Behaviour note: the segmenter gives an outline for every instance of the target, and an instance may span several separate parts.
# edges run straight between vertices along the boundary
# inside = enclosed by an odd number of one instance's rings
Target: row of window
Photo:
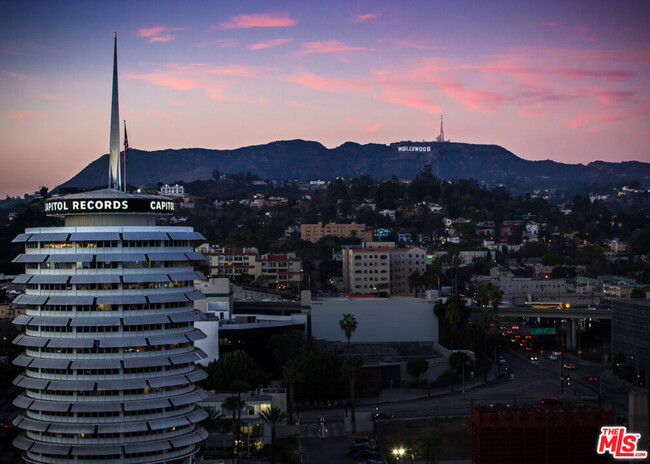
[[[170,309],[182,308],[187,309],[193,309],[193,306],[187,302],[177,302],[173,303],[167,303],[163,304],[159,303],[142,304],[136,305],[108,305],[104,304],[96,305],[27,305],[27,309],[31,311],[41,311],[45,312],[52,311],[58,312],[59,311],[66,312],[73,311],[82,312],[105,311],[118,311],[122,307],[123,311],[138,311],[147,310]]]
[[[163,330],[163,324],[152,324],[148,325],[124,326],[81,326],[77,327],[63,326],[41,326],[37,327],[33,326],[28,327],[31,332],[38,333],[42,336],[48,336],[48,334],[71,333],[119,333],[121,328],[124,333],[132,332],[159,331]],[[164,324],[165,329],[172,329],[185,327],[189,327],[191,323],[172,323],[170,324]]]
[[[62,375],[75,375],[75,370],[78,375],[120,375],[120,369],[62,369],[40,368],[27,368],[27,372],[37,374]],[[190,365],[190,363],[170,366],[137,367],[139,368],[125,368],[121,370],[124,375],[130,374],[155,373],[164,372],[169,372],[187,369]]]
[[[170,350],[189,347],[190,343],[179,343],[181,344],[159,345],[149,346],[116,348],[112,347],[101,347],[95,346],[92,348],[51,348],[47,347],[31,348],[34,352],[39,353],[75,354],[94,354],[117,353],[125,352],[123,353],[144,352]],[[97,345],[99,341],[95,340],[95,345]]]
[[[29,393],[42,393],[53,396],[70,397],[76,395],[78,397],[96,397],[138,395],[159,393],[172,392],[180,389],[184,389],[190,384],[188,383],[181,385],[169,386],[165,387],[130,389],[124,389],[88,391],[50,390],[41,390],[26,388],[29,397]]]
[[[61,417],[97,418],[102,417],[120,417],[121,413],[124,417],[143,416],[148,416],[156,414],[181,412],[187,409],[187,406],[177,406],[172,407],[126,411],[121,412],[117,411],[87,412],[54,411],[50,412],[45,412],[39,413],[44,416]],[[38,419],[40,415],[31,410],[26,410],[25,415],[30,418]]]
[[[38,249],[40,244],[42,249],[65,249],[78,248],[82,249],[95,248],[118,248],[120,241],[85,241],[75,242],[57,241],[55,242],[26,242],[26,248],[33,249]],[[186,240],[171,240],[167,241],[149,240],[123,240],[121,243],[123,248],[153,248],[176,247],[189,247],[190,243]]]
[[[70,291],[75,289],[81,291],[91,291],[98,290],[102,291],[109,290],[117,290],[121,287],[119,283],[83,283],[73,284],[67,283],[65,284],[27,284],[26,288],[30,290],[66,291]],[[166,282],[154,282],[132,283],[122,283],[122,288],[126,290],[153,289],[170,288],[189,287],[193,286],[193,281],[168,281]]]

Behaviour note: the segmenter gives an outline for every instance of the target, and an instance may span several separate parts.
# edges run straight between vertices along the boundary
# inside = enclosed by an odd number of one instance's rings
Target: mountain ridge
[[[498,145],[445,142],[423,142],[403,141],[387,144],[346,142],[335,148],[327,148],[319,142],[296,139],[224,150],[200,148],[185,148],[148,151],[130,149],[126,183],[141,188],[155,187],[157,183],[188,182],[211,179],[214,171],[223,173],[250,172],[266,179],[287,179],[292,180],[331,179],[341,176],[369,175],[375,178],[388,178],[394,175],[400,178],[414,178],[428,163],[433,174],[441,179],[474,178],[492,185],[502,184],[513,190],[529,190],[535,188],[553,188],[561,190],[580,184],[605,184],[638,180],[644,186],[650,185],[650,164],[637,161],[613,162],[595,161],[585,165],[560,163],[552,160],[527,161]],[[107,184],[108,155],[104,154],[90,163],[76,175],[57,188],[93,189]]]

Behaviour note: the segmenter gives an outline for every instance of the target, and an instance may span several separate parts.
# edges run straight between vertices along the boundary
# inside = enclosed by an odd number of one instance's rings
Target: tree
[[[237,461],[239,464],[241,452],[240,447],[241,424],[240,426],[241,418],[241,412],[246,403],[241,398],[241,394],[239,394],[227,397],[222,404],[222,407],[232,412],[232,418],[233,426],[232,424],[233,442],[233,452],[237,457]]]
[[[281,424],[287,420],[287,413],[276,406],[271,406],[270,408],[262,410],[259,415],[260,418],[271,427],[271,446],[273,447],[275,443],[276,427]]]
[[[233,385],[237,382],[243,381],[248,389],[255,388],[261,384],[265,384],[265,374],[249,354],[242,350],[237,350],[218,357],[220,358],[209,363],[205,370],[208,375],[206,382],[206,389],[218,391],[234,391]]]
[[[426,464],[435,464],[436,461],[442,450],[442,438],[438,435],[430,433],[419,437],[416,443],[415,452],[416,457],[424,460]]]
[[[477,297],[480,305],[485,308],[489,305],[490,301],[490,293],[492,290],[493,286],[492,282],[487,284],[479,286],[477,292]]]
[[[422,284],[423,279],[419,272],[419,271],[416,270],[409,275],[407,279],[408,279],[408,284],[411,291],[415,290],[415,296],[417,299],[417,296],[419,288]]]
[[[289,413],[288,418],[290,424],[293,424],[293,410],[295,390],[295,382],[302,380],[302,373],[296,360],[291,360],[284,365],[282,372],[282,380],[284,384],[288,386],[289,398],[288,397],[289,402],[288,407]]]
[[[360,358],[355,356],[346,358],[343,363],[343,371],[348,380],[350,400],[351,413],[353,428],[353,433],[356,433],[355,399],[356,397],[356,384],[357,376],[361,368],[363,363]]]
[[[486,356],[488,351],[488,334],[494,319],[492,311],[486,308],[484,308],[482,312],[478,317],[478,325],[484,333],[485,337],[485,350]]]
[[[469,356],[465,352],[461,351],[456,351],[451,354],[449,360],[451,366],[457,369],[462,366],[468,364],[471,360]]]
[[[223,431],[224,425],[224,420],[225,416],[222,412],[215,409],[216,408],[208,407],[207,410],[208,415],[203,424],[207,431],[211,432],[218,431]]]
[[[408,374],[416,378],[419,383],[419,377],[423,374],[428,370],[429,365],[427,361],[421,358],[412,358],[407,361],[406,367]]]
[[[348,351],[348,358],[350,355],[350,341],[352,334],[357,328],[358,324],[354,315],[352,314],[343,314],[342,318],[339,322],[339,326],[344,333],[347,339]]]

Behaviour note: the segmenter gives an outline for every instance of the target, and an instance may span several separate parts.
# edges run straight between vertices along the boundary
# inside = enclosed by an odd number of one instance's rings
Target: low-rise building
[[[315,243],[325,236],[334,236],[344,238],[355,237],[359,238],[363,241],[369,241],[373,239],[373,229],[363,224],[350,223],[346,224],[329,223],[324,225],[320,223],[316,224],[301,224],[301,239]]]
[[[164,184],[160,189],[160,193],[161,195],[172,196],[182,196],[185,194],[185,190],[184,186],[177,184],[171,186],[167,184]]]
[[[256,279],[262,279],[266,281],[267,286],[272,286],[280,288],[286,288],[286,286],[295,286],[299,285],[302,279],[302,260],[296,257],[294,252],[286,254],[267,254],[255,259],[255,265],[254,274]]]
[[[364,243],[363,248],[343,248],[343,272],[344,284],[346,292],[352,294],[376,294],[384,291],[390,295],[413,295],[414,291],[409,287],[408,276],[414,272],[425,273],[427,261],[426,251],[420,247],[405,248],[396,248],[380,242]]]

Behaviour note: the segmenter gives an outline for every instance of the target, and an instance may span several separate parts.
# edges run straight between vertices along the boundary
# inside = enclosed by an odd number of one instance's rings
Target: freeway
[[[554,308],[533,308],[529,306],[514,306],[512,307],[499,307],[498,312],[500,317],[515,317],[548,318],[575,319],[583,319],[587,318],[596,319],[611,319],[611,311],[607,309],[582,308],[576,307],[558,309]],[[480,313],[485,309],[480,307],[471,307],[472,313]]]

